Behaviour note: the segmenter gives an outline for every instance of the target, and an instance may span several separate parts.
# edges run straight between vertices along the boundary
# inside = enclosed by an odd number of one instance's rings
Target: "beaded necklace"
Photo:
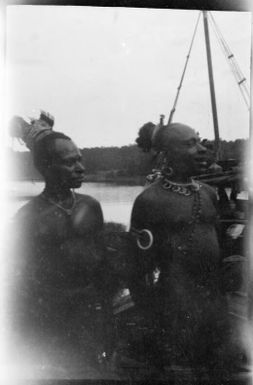
[[[76,205],[76,197],[74,193],[74,192],[71,191],[72,197],[72,203],[70,208],[67,208],[62,205],[58,202],[56,202],[46,195],[46,193],[44,192],[41,193],[40,197],[44,200],[59,208],[63,211],[69,216],[71,216]]]
[[[192,209],[191,219],[188,223],[188,225],[192,227],[191,231],[183,246],[180,245],[176,248],[185,255],[189,255],[191,253],[193,246],[194,235],[196,230],[196,225],[200,223],[200,218],[202,211],[202,205],[200,192],[198,189],[194,194],[194,199]]]

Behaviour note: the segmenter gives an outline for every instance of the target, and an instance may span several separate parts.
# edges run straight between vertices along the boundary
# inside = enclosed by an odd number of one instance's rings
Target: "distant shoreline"
[[[99,183],[112,184],[122,186],[144,186],[145,182],[145,176],[122,177],[124,176],[117,177],[113,177],[97,175],[86,175],[83,183],[84,187],[86,183]],[[17,194],[9,189],[7,189],[6,194],[7,200],[12,201],[27,201],[35,197],[35,195],[29,193],[24,195]],[[23,178],[21,179],[9,179],[6,183],[21,183],[25,182],[37,184],[35,183],[44,183],[43,179],[37,179]]]
[[[144,185],[145,183],[145,176],[113,176],[101,175],[97,175],[93,174],[95,175],[86,175],[83,183],[111,183],[125,185]],[[26,178],[14,179],[10,178],[7,182],[29,182],[34,183],[39,182],[43,182],[43,179],[36,179]]]

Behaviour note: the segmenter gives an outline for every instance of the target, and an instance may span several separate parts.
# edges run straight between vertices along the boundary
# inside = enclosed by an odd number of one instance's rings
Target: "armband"
[[[150,249],[153,244],[154,239],[151,231],[147,229],[143,229],[139,231],[138,230],[137,243],[138,247],[142,250],[146,250]]]

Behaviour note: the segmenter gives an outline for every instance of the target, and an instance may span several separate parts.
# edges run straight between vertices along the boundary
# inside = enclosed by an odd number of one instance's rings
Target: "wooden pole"
[[[214,127],[215,143],[215,149],[216,159],[219,160],[220,144],[218,118],[217,114],[216,101],[214,83],[213,72],[212,63],[211,50],[209,32],[207,13],[207,11],[203,11],[203,17],[205,36],[206,48],[207,58],[208,68],[209,80],[211,99],[212,108],[213,122]]]

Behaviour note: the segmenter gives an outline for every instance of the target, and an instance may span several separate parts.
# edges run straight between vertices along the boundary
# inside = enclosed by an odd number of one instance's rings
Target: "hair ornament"
[[[22,140],[30,150],[33,150],[34,146],[37,142],[39,140],[48,135],[52,133],[52,130],[48,128],[42,128],[38,125],[30,124],[25,121],[22,117],[18,116],[14,116],[11,120],[9,124],[9,128],[10,136],[22,139]]]

